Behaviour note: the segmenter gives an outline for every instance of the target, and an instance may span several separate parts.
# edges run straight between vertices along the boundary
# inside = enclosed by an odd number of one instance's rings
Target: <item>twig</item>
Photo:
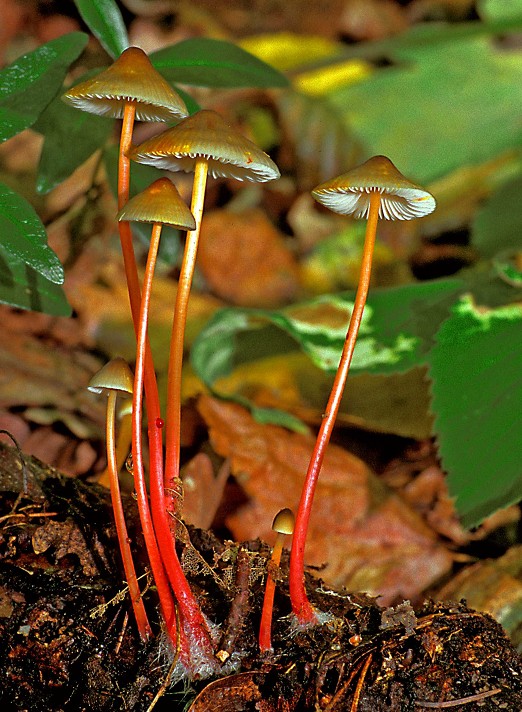
[[[441,702],[437,702],[423,701],[416,699],[415,704],[420,707],[425,708],[438,709],[455,707],[459,705],[469,704],[469,703],[487,698],[499,694],[503,690],[500,688],[494,688],[494,689],[463,698]]]

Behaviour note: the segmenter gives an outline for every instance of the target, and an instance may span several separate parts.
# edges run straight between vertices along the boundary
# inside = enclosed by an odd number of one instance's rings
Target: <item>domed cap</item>
[[[109,391],[116,391],[121,394],[128,395],[133,393],[133,388],[134,380],[133,375],[126,361],[120,357],[116,357],[103,366],[91,379],[87,387],[89,391],[100,394],[104,392],[108,394]]]
[[[169,179],[165,177],[157,180],[144,190],[129,200],[117,216],[118,220],[168,224],[174,227],[189,230],[194,230],[196,225],[192,213],[182,199],[177,189]]]
[[[382,194],[379,210],[379,217],[390,220],[409,220],[427,215],[435,209],[436,203],[432,195],[421,187],[409,181],[401,174],[390,160],[383,156],[375,156],[361,165],[342,175],[318,186],[312,192],[313,197],[319,202],[336,212],[344,214],[352,214],[356,218],[367,218],[370,204],[370,193],[376,191]]]
[[[280,178],[280,172],[268,155],[226,123],[216,112],[209,110],[202,110],[183,120],[177,125],[133,148],[128,154],[131,159],[163,169],[189,172],[193,171],[197,159],[204,158],[208,161],[209,174],[215,177],[230,177],[240,180],[263,182]]]
[[[94,77],[71,88],[62,97],[65,101],[82,110],[92,113],[121,119],[126,105],[130,102],[136,103],[136,119],[143,121],[160,121],[164,122],[185,117],[188,113],[183,100],[153,66],[144,51],[137,47],[128,47],[112,65]]]
[[[295,518],[293,512],[288,508],[284,508],[277,513],[273,521],[272,530],[280,534],[290,535],[294,532]]]

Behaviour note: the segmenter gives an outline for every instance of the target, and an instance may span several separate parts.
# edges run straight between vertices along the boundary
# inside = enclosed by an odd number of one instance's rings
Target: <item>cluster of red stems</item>
[[[151,631],[131,553],[119,487],[115,439],[115,406],[117,394],[132,394],[132,457],[134,481],[141,526],[166,631],[188,676],[198,676],[218,671],[221,665],[211,625],[202,612],[185,576],[176,548],[176,494],[180,465],[181,372],[187,308],[202,218],[207,175],[254,181],[279,179],[279,169],[264,152],[225,123],[215,111],[201,110],[189,117],[183,100],[153,67],[144,51],[131,46],[107,70],[67,91],[63,100],[83,110],[122,119],[118,179],[118,225],[137,345],[134,377],[123,359],[114,359],[95,375],[90,384],[91,390],[107,393],[107,449],[109,481],[121,555],[138,631],[144,642],[150,637]],[[429,193],[404,178],[387,158],[378,155],[346,174],[320,185],[312,193],[314,198],[334,211],[368,219],[360,278],[342,355],[305,478],[295,520],[290,510],[283,510],[274,519],[274,528],[278,533],[266,579],[266,590],[259,634],[260,651],[271,653],[271,626],[275,584],[272,572],[279,564],[284,535],[293,533],[289,573],[289,586],[292,609],[298,625],[308,626],[318,622],[318,614],[309,601],[305,588],[304,569],[305,543],[316,484],[342,396],[368,292],[377,219],[408,219],[422,216],[434,210],[435,201]],[[186,239],[175,304],[169,360],[166,415],[163,421],[147,327],[154,270],[163,224],[186,230]],[[191,208],[186,206],[173,183],[165,176],[129,200],[130,159],[168,170],[194,172]],[[132,240],[130,220],[152,223],[151,240],[142,285],[139,278]],[[135,147],[132,143],[134,121],[178,121],[175,126]],[[149,453],[149,495],[146,485],[142,448],[143,391],[145,398]]]

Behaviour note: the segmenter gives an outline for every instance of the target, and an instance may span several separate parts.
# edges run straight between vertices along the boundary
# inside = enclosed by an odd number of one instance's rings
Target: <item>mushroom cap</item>
[[[268,155],[226,123],[219,114],[211,110],[202,110],[186,118],[177,125],[131,149],[128,154],[130,158],[138,162],[173,171],[193,172],[197,159],[204,158],[208,161],[208,173],[214,177],[230,177],[240,180],[263,182],[280,178],[280,172]]]
[[[154,182],[144,190],[129,200],[117,215],[118,220],[168,224],[174,227],[189,230],[195,230],[195,220],[190,210],[181,197],[176,187],[168,178],[164,177]]]
[[[133,101],[136,105],[136,119],[143,121],[159,121],[164,122],[185,117],[188,113],[184,102],[178,94],[153,66],[145,52],[137,47],[128,47],[110,67],[91,78],[69,89],[61,98],[75,107],[91,113],[117,118],[122,118],[126,104]]]
[[[374,156],[361,165],[342,175],[318,186],[312,192],[313,197],[319,202],[336,212],[344,214],[352,214],[356,218],[366,218],[369,212],[370,200],[370,193],[376,191],[382,194],[379,210],[379,217],[390,220],[407,220],[424,216],[432,212],[436,205],[434,197],[421,187],[409,181],[401,174],[390,160],[383,156]]]
[[[108,394],[111,391],[117,391],[118,393],[128,395],[133,393],[134,378],[131,370],[126,361],[121,357],[116,357],[104,365],[91,379],[87,387],[89,391],[100,394],[104,392]]]
[[[282,508],[276,515],[273,521],[272,530],[278,533],[288,535],[292,534],[294,530],[295,520],[293,512],[288,508]]]

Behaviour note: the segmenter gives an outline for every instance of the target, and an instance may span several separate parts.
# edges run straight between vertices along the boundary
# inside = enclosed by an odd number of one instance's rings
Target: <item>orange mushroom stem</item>
[[[294,527],[294,517],[293,513],[290,509],[286,508],[279,511],[273,521],[272,528],[277,534],[272,553],[268,566],[266,583],[259,634],[259,647],[262,652],[272,651],[271,632],[276,581],[275,583],[274,572],[279,567],[285,538],[293,533]]]
[[[372,261],[378,218],[407,220],[427,215],[435,209],[435,200],[431,194],[408,180],[400,173],[389,159],[383,156],[376,156],[346,174],[322,184],[313,190],[312,194],[315,199],[332,210],[344,214],[352,214],[356,218],[367,218],[367,224],[359,282],[348,329],[338,368],[307,471],[297,512],[290,559],[289,584],[292,609],[300,624],[307,625],[317,622],[317,616],[307,596],[304,581],[304,556],[306,539],[315,491],[322,464],[338,412],[353,354],[370,284]]]

